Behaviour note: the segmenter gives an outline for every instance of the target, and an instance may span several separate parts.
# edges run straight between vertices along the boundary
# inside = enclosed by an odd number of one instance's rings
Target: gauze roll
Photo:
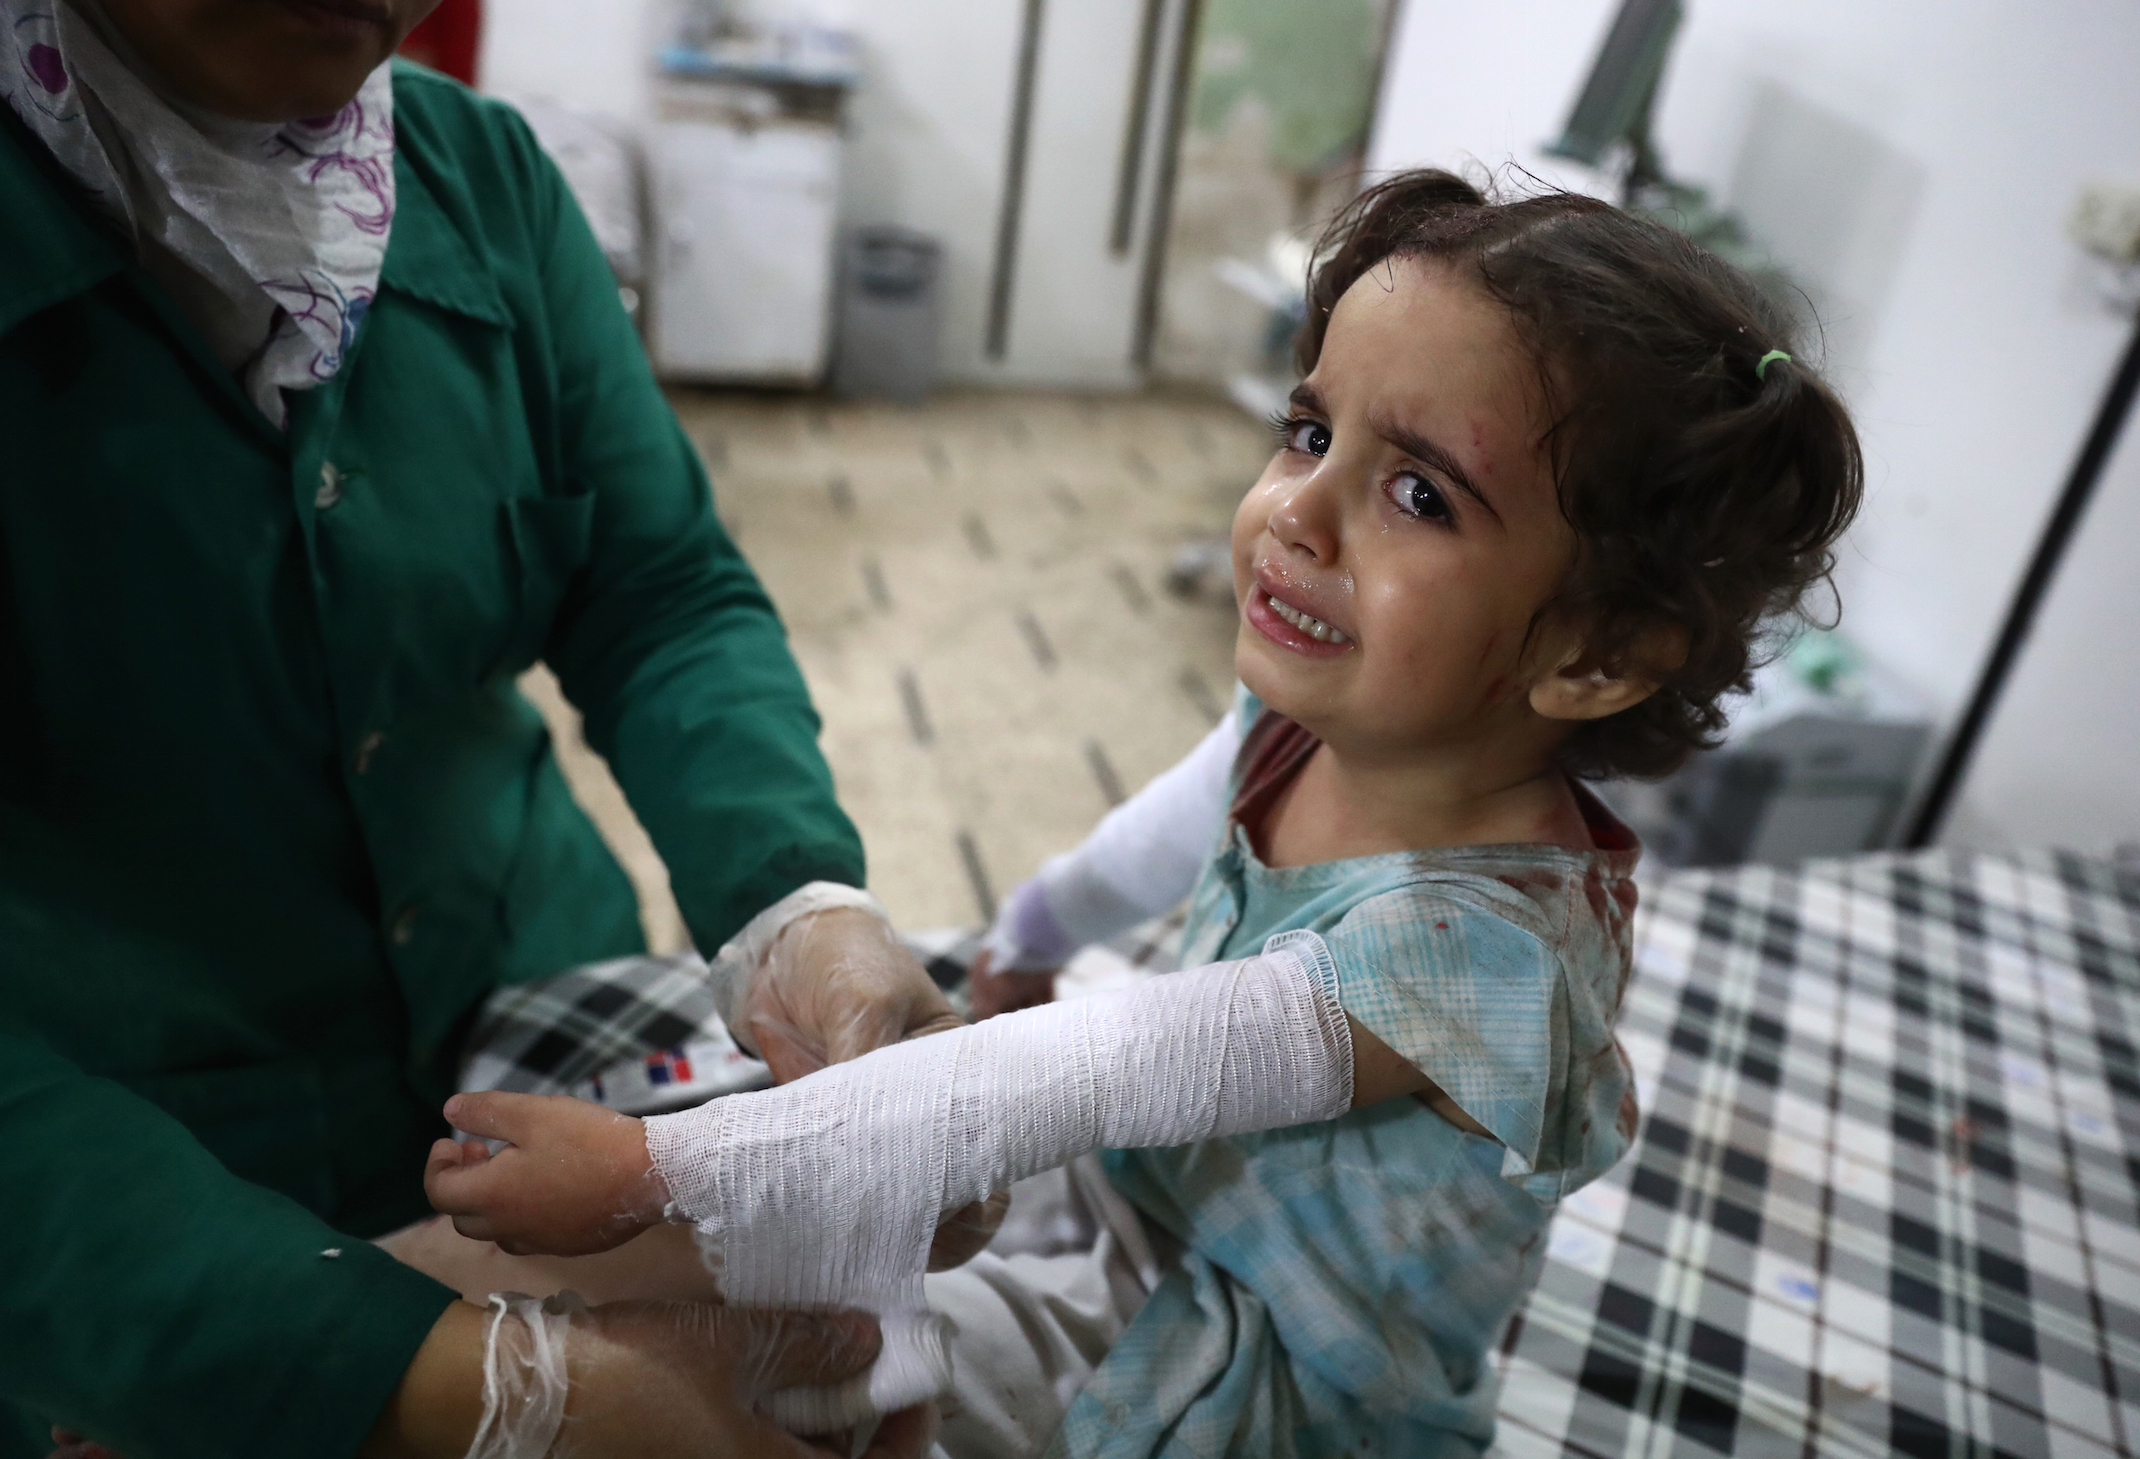
[[[517,1293],[494,1293],[490,1298],[484,1362],[484,1412],[466,1459],[544,1459],[556,1442],[563,1420],[568,1387],[566,1345],[571,1317],[586,1306],[577,1293],[566,1291],[544,1300]]]
[[[922,1280],[933,1230],[944,1214],[1093,1149],[1165,1146],[1335,1117],[1350,1106],[1353,1050],[1326,948],[1313,932],[1274,937],[1260,957],[1169,975],[1131,989],[1035,1008],[882,1049],[770,1091],[729,1096],[693,1110],[646,1121],[647,1147],[679,1213],[693,1222],[728,1303],[822,1310],[860,1308],[879,1317],[884,1349],[871,1371],[835,1389],[791,1389],[769,1398],[770,1416],[796,1433],[826,1433],[937,1395],[950,1378],[944,1332],[924,1304]]]

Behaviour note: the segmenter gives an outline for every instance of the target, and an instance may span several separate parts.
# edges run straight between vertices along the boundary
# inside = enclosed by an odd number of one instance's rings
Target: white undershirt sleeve
[[[1231,772],[1244,733],[1233,710],[1187,755],[1102,819],[1079,847],[1044,863],[1037,875],[1006,898],[985,943],[997,971],[1055,967],[1080,947],[1109,938],[1171,908],[1188,895],[1225,821]]]

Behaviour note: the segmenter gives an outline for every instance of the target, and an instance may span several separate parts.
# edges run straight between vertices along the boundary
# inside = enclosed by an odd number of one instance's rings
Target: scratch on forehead
[[[1470,421],[1471,441],[1481,475],[1492,475],[1495,469],[1491,453],[1487,448],[1485,428],[1477,418],[1473,417]]]

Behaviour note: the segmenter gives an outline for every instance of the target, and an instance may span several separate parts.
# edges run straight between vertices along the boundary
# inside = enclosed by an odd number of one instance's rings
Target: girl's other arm
[[[1391,1048],[1351,1014],[1346,1015],[1352,1043],[1353,1065],[1353,1089],[1351,1109],[1358,1109],[1402,1096],[1415,1096],[1430,1109],[1459,1128],[1471,1133],[1491,1137],[1489,1132],[1451,1099],[1445,1092],[1413,1064]]]
[[[1172,907],[1189,894],[1224,821],[1230,773],[1243,735],[1231,710],[1189,754],[1103,818],[1079,848],[1046,861],[1037,875],[1007,897],[983,947],[997,973],[1055,968],[1080,947],[1110,937]]]

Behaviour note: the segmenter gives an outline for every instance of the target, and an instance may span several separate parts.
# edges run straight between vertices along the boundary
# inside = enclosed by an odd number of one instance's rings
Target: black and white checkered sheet
[[[546,1094],[570,1093],[603,1070],[622,1061],[678,1050],[706,1032],[727,1038],[701,961],[690,955],[630,957],[579,967],[540,982],[500,989],[489,997],[472,1030],[460,1088]]]
[[[2140,878],[2099,862],[2046,854],[1967,856],[1933,853],[1813,863],[1795,873],[1757,867],[1667,874],[1647,886],[1622,1037],[1637,1070],[1645,1117],[1637,1149],[1607,1177],[1567,1200],[1552,1229],[1546,1275],[1504,1342],[1499,1452],[1510,1455],[2129,1456],[2140,1443],[2140,1067]]]

